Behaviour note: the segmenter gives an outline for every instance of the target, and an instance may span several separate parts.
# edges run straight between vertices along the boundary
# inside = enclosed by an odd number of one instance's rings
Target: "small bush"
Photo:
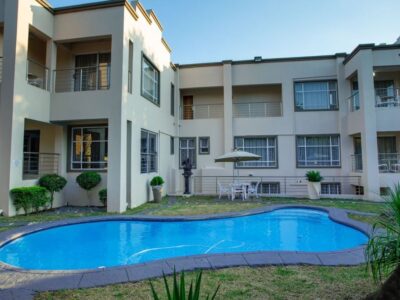
[[[79,186],[87,191],[89,191],[98,185],[101,181],[101,177],[99,173],[91,171],[87,171],[89,172],[84,172],[79,175],[76,179],[76,183],[77,182]]]
[[[26,216],[32,207],[36,212],[42,207],[47,206],[49,199],[46,188],[38,186],[33,186],[31,187],[23,187],[15,188],[10,191],[13,201],[14,205],[17,211],[22,208],[24,212]]]
[[[309,182],[321,182],[323,179],[323,177],[321,176],[319,171],[310,171],[306,173],[306,176]]]
[[[50,193],[50,207],[53,208],[54,194],[55,192],[59,192],[60,191],[64,188],[67,183],[67,180],[63,177],[56,174],[47,174],[49,175],[45,175],[39,179],[39,185],[47,189]]]
[[[98,194],[99,195],[99,199],[104,206],[107,206],[107,189],[105,188],[106,189],[101,189]]]
[[[153,178],[150,183],[151,186],[160,186],[164,184],[164,181],[162,177],[160,176],[157,176],[153,177]]]

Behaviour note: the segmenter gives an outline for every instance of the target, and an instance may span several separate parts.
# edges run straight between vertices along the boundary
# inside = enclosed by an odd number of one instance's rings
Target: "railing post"
[[[79,91],[82,91],[82,77],[83,71],[82,73],[83,69],[81,67],[80,70],[80,86]]]
[[[96,89],[99,90],[99,77],[100,67],[98,64],[96,67]]]
[[[286,175],[284,178],[284,195],[287,195],[287,184]]]

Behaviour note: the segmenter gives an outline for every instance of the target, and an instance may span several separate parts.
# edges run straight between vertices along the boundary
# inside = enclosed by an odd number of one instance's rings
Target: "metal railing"
[[[400,89],[398,88],[376,88],[375,90],[375,94],[376,104],[375,102],[376,107],[395,107],[400,106]]]
[[[400,154],[396,153],[379,153],[378,156],[378,162],[379,172],[382,173],[400,173]]]
[[[362,154],[353,154],[352,156],[351,154],[352,171],[355,172],[362,172],[363,168],[362,161]]]
[[[0,84],[2,82],[2,78],[3,68],[3,57],[0,57]]]
[[[238,118],[245,118],[266,117],[278,117],[282,116],[282,102],[255,102],[253,103],[233,103],[233,117]]]
[[[349,111],[353,112],[359,110],[360,108],[360,102],[359,93],[360,92],[356,91],[348,98],[349,104]]]
[[[28,152],[24,152],[23,157],[23,179],[35,179],[45,174],[57,174],[59,171],[59,154],[55,153],[50,153]]]
[[[50,82],[49,69],[45,66],[30,59],[28,59],[27,62],[27,74],[26,76],[28,84],[40,88],[44,90],[49,90],[50,84]]]
[[[223,118],[224,116],[224,108],[223,104],[205,104],[203,105],[187,105],[182,107],[181,110],[181,119],[187,120],[194,119],[204,119],[219,118]]]
[[[250,184],[254,185],[259,182],[258,191],[261,196],[282,196],[305,197],[308,195],[308,180],[303,176],[219,176],[193,176],[192,191],[195,195],[218,195],[219,193],[220,186],[228,186],[233,182],[237,183]],[[349,195],[360,195],[361,177],[359,176],[323,176],[324,178],[321,183],[322,187],[321,192],[326,197]]]
[[[61,92],[78,92],[82,91],[103,90],[108,90],[110,87],[111,64],[102,64],[94,66],[86,67],[78,67],[71,69],[54,70],[54,90],[56,93]]]

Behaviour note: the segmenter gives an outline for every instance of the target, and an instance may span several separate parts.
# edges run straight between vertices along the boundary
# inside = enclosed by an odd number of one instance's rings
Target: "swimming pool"
[[[356,247],[365,244],[368,238],[365,234],[353,228],[332,221],[326,213],[318,210],[295,208],[285,208],[269,212],[238,217],[208,220],[186,221],[153,221],[119,220],[92,222],[56,227],[32,233],[13,240],[0,248],[0,261],[16,267],[34,270],[78,270],[134,264],[167,258],[201,254],[228,253],[258,251],[295,251],[314,252],[337,251]]]

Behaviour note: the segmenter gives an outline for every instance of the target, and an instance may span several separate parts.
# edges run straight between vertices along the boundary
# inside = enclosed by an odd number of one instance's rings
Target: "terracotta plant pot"
[[[308,189],[309,199],[313,200],[320,199],[321,189],[321,183],[319,182],[308,182]]]
[[[157,203],[159,203],[161,201],[162,197],[162,186],[152,186],[153,196],[153,201]]]

